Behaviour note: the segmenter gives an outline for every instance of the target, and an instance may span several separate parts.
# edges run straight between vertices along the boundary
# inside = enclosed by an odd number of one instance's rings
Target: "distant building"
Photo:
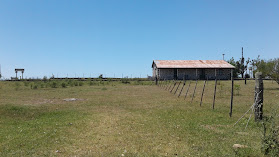
[[[156,78],[169,80],[176,79],[180,80],[185,79],[189,79],[193,80],[198,79],[215,79],[215,75],[218,79],[226,80],[224,79],[230,79],[231,77],[231,72],[235,67],[223,60],[154,60],[152,64],[153,74],[153,78],[158,77]]]

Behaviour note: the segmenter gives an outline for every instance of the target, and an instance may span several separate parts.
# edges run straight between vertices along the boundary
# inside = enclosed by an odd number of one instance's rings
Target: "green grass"
[[[248,115],[234,127],[232,126],[244,112],[253,104],[254,88],[254,81],[248,81],[248,85],[244,85],[244,81],[235,81],[235,84],[240,85],[239,93],[234,96],[233,116],[229,118],[230,96],[230,81],[221,81],[217,88],[215,110],[212,110],[212,105],[214,81],[210,81],[206,84],[202,107],[200,104],[200,98],[204,81],[199,81],[193,103],[190,103],[194,85],[192,81],[187,98],[183,100],[189,81],[185,85],[181,98],[177,98],[181,88],[181,84],[176,95],[145,81],[130,81],[126,83],[109,81],[105,82],[96,81],[92,83],[86,81],[80,86],[74,86],[75,82],[66,83],[66,88],[61,87],[62,82],[57,81],[57,88],[51,88],[51,82],[34,82],[30,83],[0,82],[0,156],[89,156],[142,156],[263,156],[260,150],[261,146],[261,134],[259,125],[252,119],[245,131],[245,126],[248,119]],[[264,114],[268,116],[278,105],[279,86],[271,81],[264,81]],[[233,144],[247,144],[248,148],[237,150],[232,149]],[[77,101],[68,102],[63,100],[67,98],[77,98]],[[36,90],[30,88],[31,84],[38,86]]]

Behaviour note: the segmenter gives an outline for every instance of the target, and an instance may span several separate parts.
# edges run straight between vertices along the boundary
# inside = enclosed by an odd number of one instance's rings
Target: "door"
[[[201,69],[201,72],[200,79],[204,80],[205,78],[205,69]]]
[[[174,77],[173,77],[176,81],[177,79],[177,69],[174,69]]]

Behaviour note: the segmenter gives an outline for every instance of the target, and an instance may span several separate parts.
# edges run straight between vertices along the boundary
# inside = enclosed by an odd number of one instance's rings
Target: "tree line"
[[[279,58],[270,59],[266,60],[264,59],[260,59],[260,56],[259,56],[255,59],[250,59],[249,56],[246,60],[243,56],[243,47],[242,50],[242,57],[238,60],[236,60],[232,57],[230,60],[226,61],[236,67],[235,68],[233,72],[234,79],[235,78],[248,78],[252,77],[248,72],[249,69],[250,71],[251,69],[253,77],[256,72],[262,72],[262,76],[265,78],[273,79],[274,80],[279,84]]]

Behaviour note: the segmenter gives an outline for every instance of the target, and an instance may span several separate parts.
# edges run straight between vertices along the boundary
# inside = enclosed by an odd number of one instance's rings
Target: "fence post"
[[[155,84],[158,85],[158,79],[156,75],[155,80]]]
[[[168,91],[171,89],[172,85],[173,82],[174,84],[174,79],[171,83],[170,81],[170,87],[169,85]]]
[[[181,83],[181,81],[180,81],[177,87],[175,93],[174,91],[174,95],[175,95]]]
[[[214,110],[215,106],[215,102],[216,94],[217,80],[217,77],[215,77],[215,83],[214,92],[213,103],[212,107]]]
[[[257,72],[255,75],[255,113],[254,111],[255,117],[255,121],[259,121],[262,120],[263,110],[263,89],[264,91],[263,85],[262,74],[261,72]]]
[[[233,96],[234,84],[233,73],[233,69],[231,69],[231,80],[232,84],[231,89],[231,99],[230,110],[230,114],[229,112],[230,118],[232,116],[233,102]]]
[[[194,90],[191,101],[191,104],[194,98],[197,85],[198,80],[197,78]]]
[[[177,83],[177,80],[174,84],[173,88],[171,89],[170,93],[172,93],[172,92],[175,87]]]
[[[186,98],[190,87],[191,81],[190,81],[186,92],[184,97],[184,101]]]
[[[178,96],[179,98],[181,94],[186,83],[186,79],[185,79],[182,87]]]
[[[204,93],[205,87],[207,81],[205,79],[204,84],[204,86],[203,87],[201,99],[200,103],[200,107],[202,104],[203,97]]]

